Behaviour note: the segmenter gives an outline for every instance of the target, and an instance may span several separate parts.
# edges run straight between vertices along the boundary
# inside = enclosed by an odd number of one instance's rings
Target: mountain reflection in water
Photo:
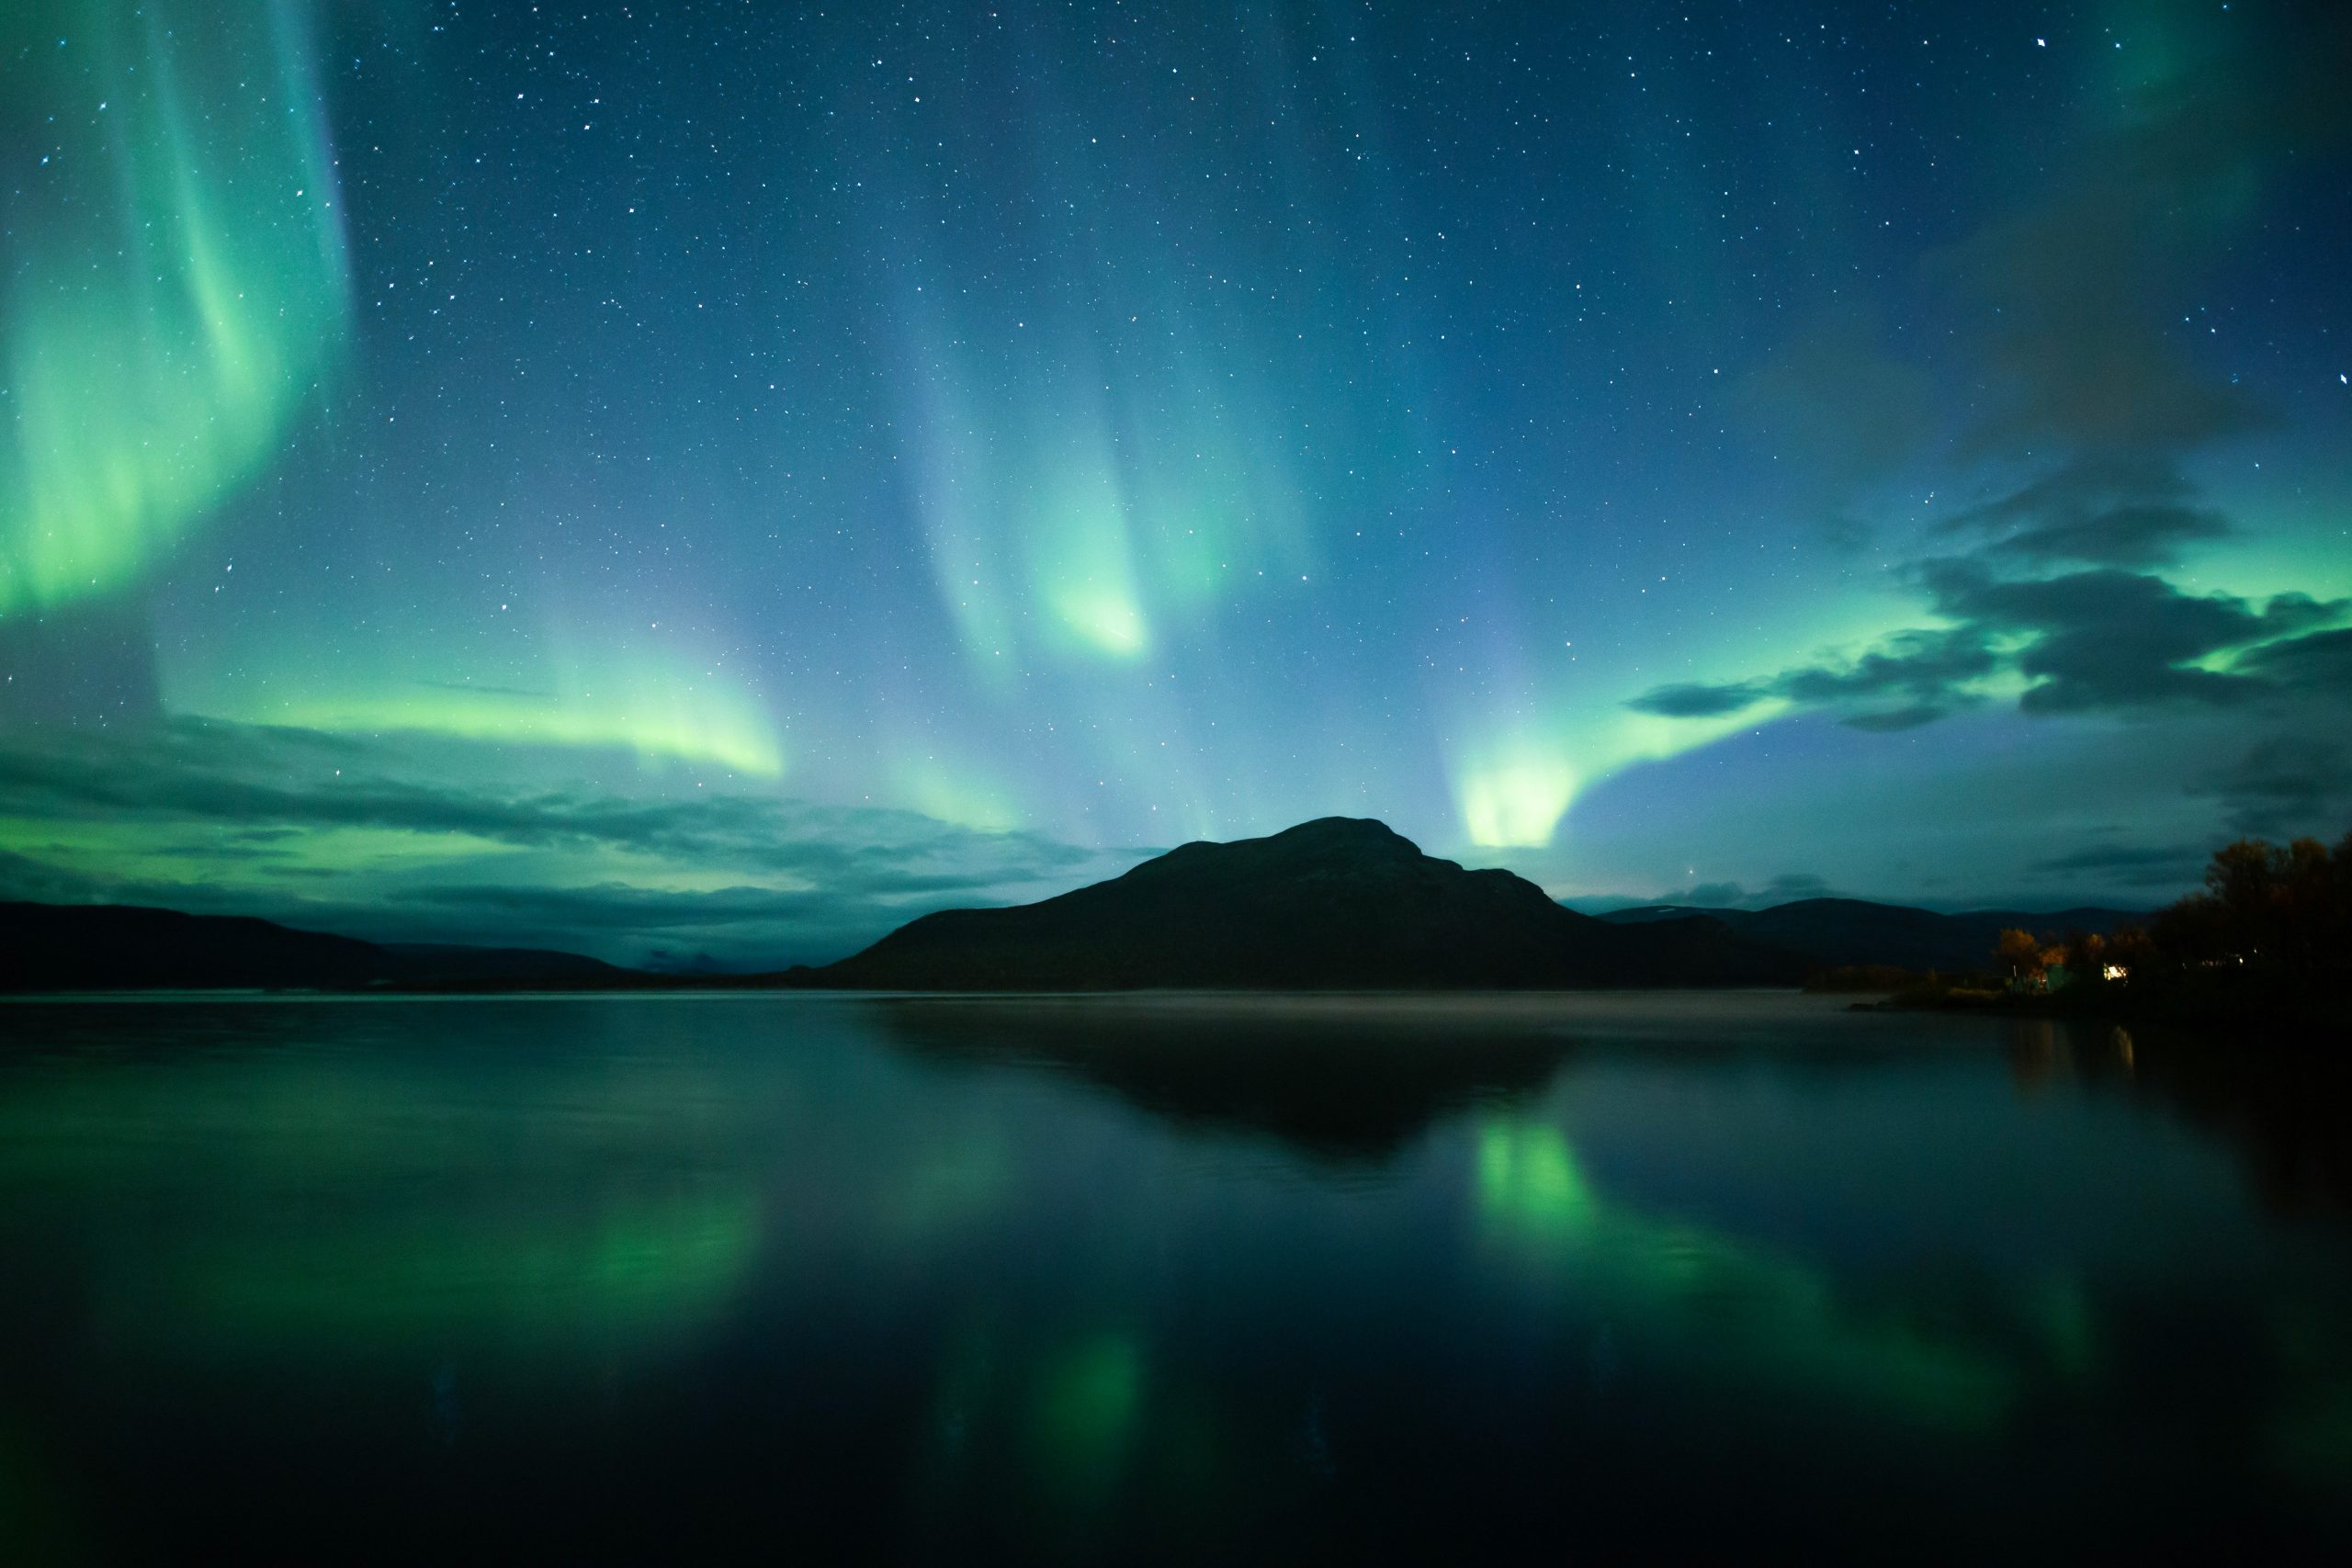
[[[2316,1558],[2352,1541],[2352,1302],[2340,1081],[2309,1065],[2064,1026],[1856,1015],[1792,997],[916,998],[614,997],[493,1000],[173,1002],[8,1007],[0,1095],[0,1553],[121,1557],[442,1551],[673,1556],[729,1547],[925,1557],[1447,1556],[1534,1544],[1551,1551],[2062,1556],[2215,1546]]]

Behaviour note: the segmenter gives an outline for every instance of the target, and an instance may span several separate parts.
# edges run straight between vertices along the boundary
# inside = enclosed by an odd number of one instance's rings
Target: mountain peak
[[[1504,870],[1473,870],[1430,856],[1377,819],[1319,818],[1259,839],[1184,844],[1115,878],[1031,905],[995,909],[943,911],[913,921],[864,952],[811,975],[811,984],[884,988],[1080,990],[1170,987],[1413,988],[1794,982],[1793,961],[1707,921],[1653,934],[1611,927],[1562,908],[1534,885]]]
[[[1369,847],[1392,848],[1399,846],[1418,853],[1419,847],[1378,819],[1332,816],[1308,820],[1269,836],[1270,841],[1318,842],[1360,844]]]

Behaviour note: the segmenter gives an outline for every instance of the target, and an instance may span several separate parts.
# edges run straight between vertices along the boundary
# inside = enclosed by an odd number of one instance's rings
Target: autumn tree
[[[2258,840],[2240,840],[2215,852],[2205,874],[2206,888],[2157,913],[2147,935],[2159,960],[2180,973],[2243,972],[2253,982],[2293,990],[2342,982],[2352,961],[2352,834],[2333,848],[2313,838],[2278,846]]]
[[[1997,953],[2004,974],[2013,981],[2028,984],[2038,982],[2045,972],[2044,943],[2032,933],[2019,929],[2007,929],[2001,931],[1997,941]]]

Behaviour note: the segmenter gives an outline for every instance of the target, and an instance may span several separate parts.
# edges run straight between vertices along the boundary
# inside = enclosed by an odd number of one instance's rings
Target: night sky
[[[1188,839],[1248,837],[1324,814],[1378,816],[1435,853],[1521,870],[1565,898],[1758,903],[1830,891],[1948,907],[2163,902],[2231,835],[2342,834],[2352,807],[2352,13],[2327,4],[1902,5],[854,4],[8,0],[0,33],[0,896],[250,912],[368,936],[544,942],[628,960],[759,964],[835,957],[924,908],[1044,897]]]

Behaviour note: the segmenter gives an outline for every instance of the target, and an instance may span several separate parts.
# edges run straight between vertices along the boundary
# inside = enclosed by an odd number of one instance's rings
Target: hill
[[[1611,924],[1657,929],[1692,920],[1706,920],[1826,966],[1887,965],[1917,971],[1962,972],[1990,967],[2000,931],[2013,927],[2058,936],[2073,932],[2112,933],[2119,926],[2145,919],[2138,913],[2088,907],[2040,914],[2003,909],[1945,914],[1916,908],[1843,898],[1815,898],[1757,910],[1665,905],[1617,910],[1597,917]]]
[[[789,984],[908,990],[1107,990],[1157,987],[1358,989],[1709,987],[1798,984],[1807,965],[1802,959],[1704,917],[1645,925],[1605,922],[1562,908],[1534,885],[1505,870],[1472,870],[1430,856],[1376,820],[1321,818],[1262,839],[1186,844],[1111,880],[1027,906],[943,911],[915,919],[854,956],[819,969],[791,971]]]
[[[525,949],[382,944],[300,930],[249,917],[197,916],[153,908],[0,903],[0,992],[236,988],[356,989],[377,987],[610,986],[634,979],[631,972],[575,954]]]

